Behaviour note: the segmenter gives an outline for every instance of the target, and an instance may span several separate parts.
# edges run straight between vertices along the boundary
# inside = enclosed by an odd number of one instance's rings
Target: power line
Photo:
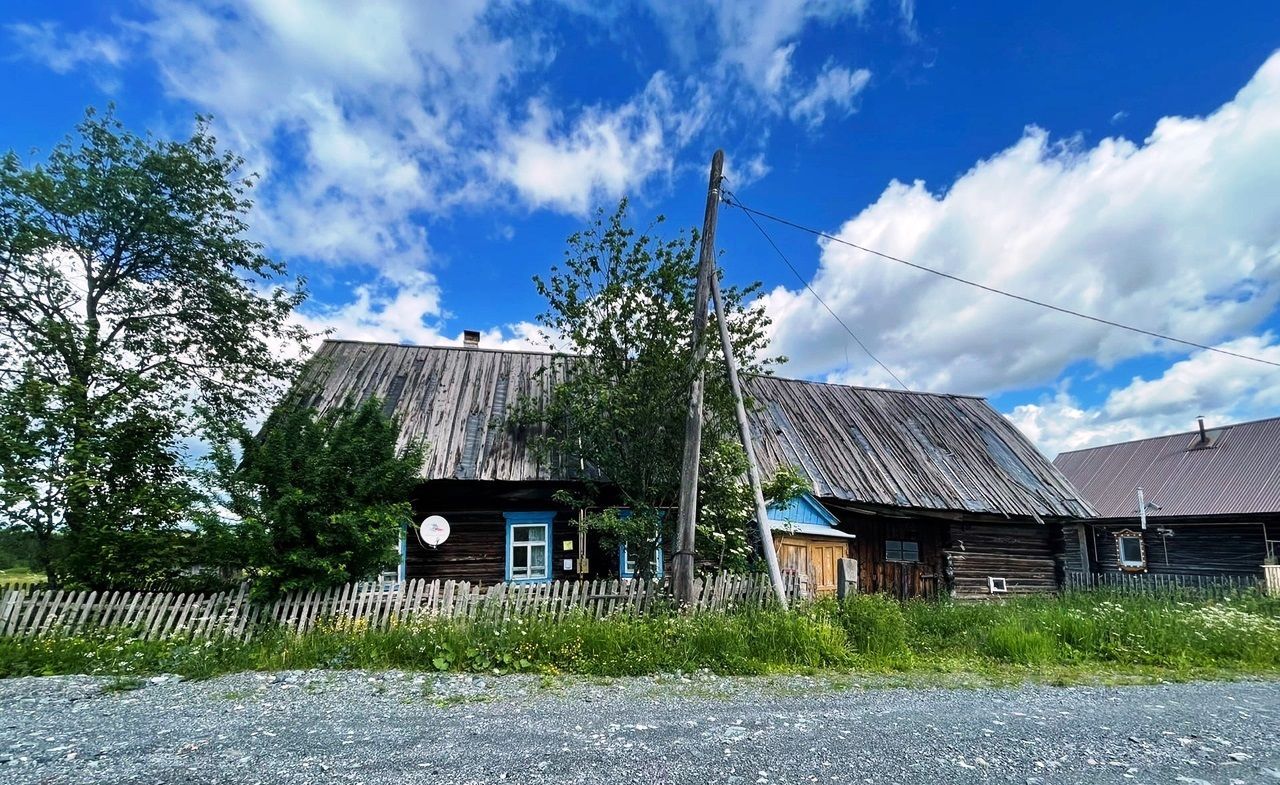
[[[903,390],[910,391],[910,389],[886,364],[879,360],[832,308],[824,301],[790,261],[770,236],[749,212],[745,213],[751,222],[801,283],[844,329],[867,355],[893,378]],[[722,189],[722,201],[731,206],[742,206],[735,198],[731,201],[731,192]]]
[[[1006,291],[863,246],[805,225],[749,207],[733,196],[726,194],[724,200],[726,204],[740,209],[759,227],[753,216],[757,215],[783,225],[827,239],[882,258],[989,292],[1058,312],[1147,336],[1212,352],[1280,368],[1280,362],[1273,361],[1179,338],[1110,320]]]

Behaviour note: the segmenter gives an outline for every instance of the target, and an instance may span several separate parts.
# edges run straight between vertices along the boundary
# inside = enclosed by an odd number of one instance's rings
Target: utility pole
[[[693,372],[686,421],[679,499],[676,548],[673,559],[672,586],[677,604],[688,605],[693,602],[694,559],[703,403],[703,365],[706,353],[704,333],[708,316],[708,300],[714,276],[714,239],[717,220],[724,152],[717,149],[712,158],[701,243],[696,293],[691,368]]]
[[[725,316],[726,310],[720,291],[717,274],[713,273],[710,284],[729,381],[735,404],[737,421],[741,440],[748,466],[748,477],[753,496],[762,549],[775,595],[782,608],[788,608],[788,601],[773,540],[757,462],[753,445],[729,330]]]

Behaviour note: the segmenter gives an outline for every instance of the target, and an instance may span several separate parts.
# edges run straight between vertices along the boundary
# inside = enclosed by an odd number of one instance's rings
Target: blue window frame
[[[552,527],[554,511],[536,512],[503,513],[506,523],[506,542],[505,573],[506,581],[514,583],[548,583],[552,581]]]
[[[636,560],[629,555],[626,542],[619,544],[619,576],[624,579],[635,578],[638,567]],[[664,577],[664,561],[662,551],[659,546],[654,553],[654,577]]]

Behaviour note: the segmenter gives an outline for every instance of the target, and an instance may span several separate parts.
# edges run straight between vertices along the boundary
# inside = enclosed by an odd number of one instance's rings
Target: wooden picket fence
[[[1262,582],[1258,577],[1245,575],[1191,575],[1105,572],[1097,573],[1086,573],[1078,571],[1067,571],[1065,575],[1064,590],[1069,592],[1102,589],[1130,593],[1182,592],[1199,594],[1207,596],[1222,596],[1262,588]]]
[[[294,592],[268,604],[250,602],[247,583],[234,591],[215,594],[186,594],[166,592],[72,592],[16,587],[0,592],[0,636],[69,635],[104,627],[133,629],[143,639],[226,636],[246,641],[267,624],[302,633],[326,623],[350,623],[373,629],[383,629],[418,618],[478,618],[504,621],[519,618],[558,620],[575,611],[598,617],[620,613],[640,614],[671,605],[669,588],[665,581],[618,580],[566,581],[532,585],[500,584],[486,586],[463,581],[415,580],[394,588],[372,583],[349,584],[327,590]],[[769,606],[774,600],[767,576],[746,576],[723,573],[695,581],[694,612]],[[808,580],[802,575],[787,575],[787,595],[793,600],[809,597]]]

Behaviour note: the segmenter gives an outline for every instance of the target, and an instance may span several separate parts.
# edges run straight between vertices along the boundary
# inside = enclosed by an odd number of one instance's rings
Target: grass
[[[315,668],[537,673],[553,684],[562,674],[609,677],[705,669],[721,674],[815,673],[882,684],[990,685],[1030,680],[1049,683],[1120,683],[1250,676],[1280,677],[1280,599],[1247,594],[1215,601],[1180,595],[1125,596],[1096,592],[1057,597],[1019,598],[1000,603],[898,602],[882,597],[863,595],[843,604],[825,600],[794,611],[745,611],[694,616],[663,615],[598,619],[576,615],[559,622],[521,620],[507,623],[425,620],[384,631],[368,631],[360,622],[330,625],[301,635],[271,629],[248,644],[227,639],[142,641],[126,630],[99,630],[76,636],[0,640],[0,677],[84,673],[134,678],[157,673],[178,673],[192,679],[232,672]]]
[[[0,570],[0,585],[17,584],[45,583],[46,577],[43,573],[33,572],[23,567],[6,570]]]

